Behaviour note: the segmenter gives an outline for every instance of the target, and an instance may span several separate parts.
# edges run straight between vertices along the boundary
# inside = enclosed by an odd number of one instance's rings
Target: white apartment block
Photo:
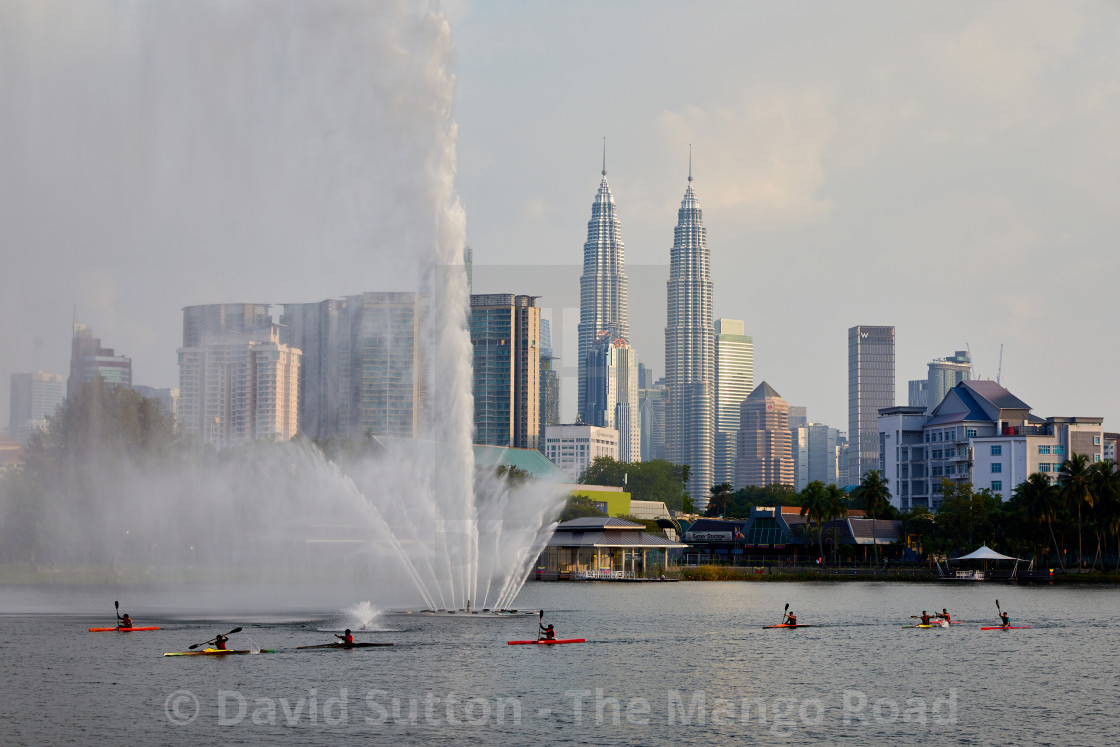
[[[545,426],[545,435],[544,454],[575,482],[597,457],[608,456],[618,460],[619,435],[616,429],[578,423]]]

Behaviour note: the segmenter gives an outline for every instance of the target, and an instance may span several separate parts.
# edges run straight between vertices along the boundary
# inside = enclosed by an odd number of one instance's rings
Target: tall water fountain
[[[277,604],[299,605],[294,585],[337,584],[342,603],[368,598],[377,606],[409,604],[437,611],[510,607],[547,538],[564,497],[554,488],[534,483],[515,488],[493,474],[476,473],[472,448],[473,411],[467,289],[463,263],[465,212],[456,192],[456,127],[452,114],[451,33],[447,18],[424,2],[346,2],[291,4],[249,0],[243,3],[144,7],[110,4],[92,9],[78,50],[47,45],[20,51],[47,58],[37,69],[60,71],[75,90],[111,90],[115,117],[92,134],[82,153],[112,153],[113,167],[98,176],[112,188],[90,190],[90,200],[115,195],[111,210],[91,202],[89,214],[128,231],[110,232],[115,242],[133,242],[136,257],[159,251],[225,270],[219,281],[182,303],[228,302],[243,294],[275,298],[297,276],[301,300],[373,290],[422,292],[429,300],[420,357],[427,369],[428,414],[420,437],[334,459],[307,443],[255,445],[213,455],[188,446],[156,459],[107,451],[73,459],[40,499],[14,501],[5,522],[26,522],[27,530],[12,534],[28,545],[12,553],[35,564],[103,566],[116,578],[203,582],[235,587],[229,598],[248,605],[248,591],[274,584]],[[43,9],[45,28],[67,20],[66,10]],[[72,64],[84,54],[98,64]]]

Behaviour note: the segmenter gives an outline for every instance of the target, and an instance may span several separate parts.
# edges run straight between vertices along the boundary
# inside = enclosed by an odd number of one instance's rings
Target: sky
[[[663,375],[665,284],[674,223],[687,182],[689,155],[711,250],[716,317],[743,319],[755,345],[755,383],[766,381],[813,420],[847,428],[847,328],[860,323],[896,326],[896,401],[906,404],[906,380],[925,377],[926,362],[970,348],[978,377],[997,378],[1042,416],[1103,416],[1107,430],[1120,430],[1112,289],[1120,263],[1120,3],[1114,2],[540,2],[454,1],[442,4],[452,29],[460,193],[475,263],[475,291],[536,294],[554,322],[565,373],[562,418],[573,418],[579,263],[606,142],[608,175],[626,244],[634,348],[658,376]],[[382,288],[407,239],[410,192],[399,188],[401,169],[413,166],[390,102],[414,89],[392,67],[401,40],[384,29],[395,16],[363,3],[3,1],[0,13],[0,376],[31,369],[67,373],[73,310],[108,346],[133,358],[135,384],[177,386],[182,306],[205,303],[314,301]],[[7,386],[0,387],[0,413],[7,413]]]

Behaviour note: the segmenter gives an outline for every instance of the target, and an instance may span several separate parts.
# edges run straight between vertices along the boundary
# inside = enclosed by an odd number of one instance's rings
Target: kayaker
[[[948,613],[946,608],[943,608],[942,613],[937,614],[937,618],[938,617],[946,621],[951,623],[951,618],[949,613]]]
[[[1004,612],[1001,612],[1000,617],[1003,627],[1008,628],[1010,627],[1010,622],[1008,613]]]
[[[538,637],[538,640],[555,640],[556,636],[554,628],[552,624],[550,624],[546,627],[542,625],[539,625],[541,633]]]
[[[216,649],[221,650],[226,650],[226,642],[229,640],[227,636],[220,634],[215,637],[214,641]]]
[[[790,611],[786,615],[783,621],[782,625],[796,625],[797,621],[796,616],[794,612]]]
[[[354,643],[354,639],[350,629],[346,629],[343,635],[334,634],[336,638],[340,638],[342,640],[344,645],[351,645]]]
[[[133,622],[129,615],[125,613],[118,623],[118,628],[129,628],[129,629],[133,627]]]
[[[930,625],[930,618],[927,612],[924,609],[920,617],[920,625]]]

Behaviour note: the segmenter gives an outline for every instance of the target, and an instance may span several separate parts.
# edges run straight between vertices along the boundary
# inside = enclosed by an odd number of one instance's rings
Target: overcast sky
[[[598,185],[603,137],[631,275],[633,344],[659,377],[663,372],[666,267],[692,146],[694,184],[709,235],[716,316],[743,319],[755,343],[756,375],[817,421],[847,428],[847,327],[890,323],[897,327],[896,400],[905,405],[907,379],[924,378],[927,361],[970,346],[978,375],[995,379],[1003,344],[1002,382],[1043,416],[1099,415],[1111,431],[1120,426],[1113,288],[1120,263],[1120,4],[1000,2],[456,2],[444,3],[454,34],[460,189],[477,266],[475,290],[538,294],[565,331],[556,351],[574,368],[575,280],[564,298],[556,278],[577,277],[591,204]],[[200,303],[309,301],[382,288],[406,200],[393,186],[410,162],[386,98],[408,93],[408,81],[394,75],[384,14],[361,3],[64,3],[6,0],[0,6],[0,413],[6,413],[8,373],[37,369],[67,373],[72,307],[108,346],[133,357],[135,383],[176,387],[182,306]],[[574,417],[574,386],[567,386],[562,416]]]

